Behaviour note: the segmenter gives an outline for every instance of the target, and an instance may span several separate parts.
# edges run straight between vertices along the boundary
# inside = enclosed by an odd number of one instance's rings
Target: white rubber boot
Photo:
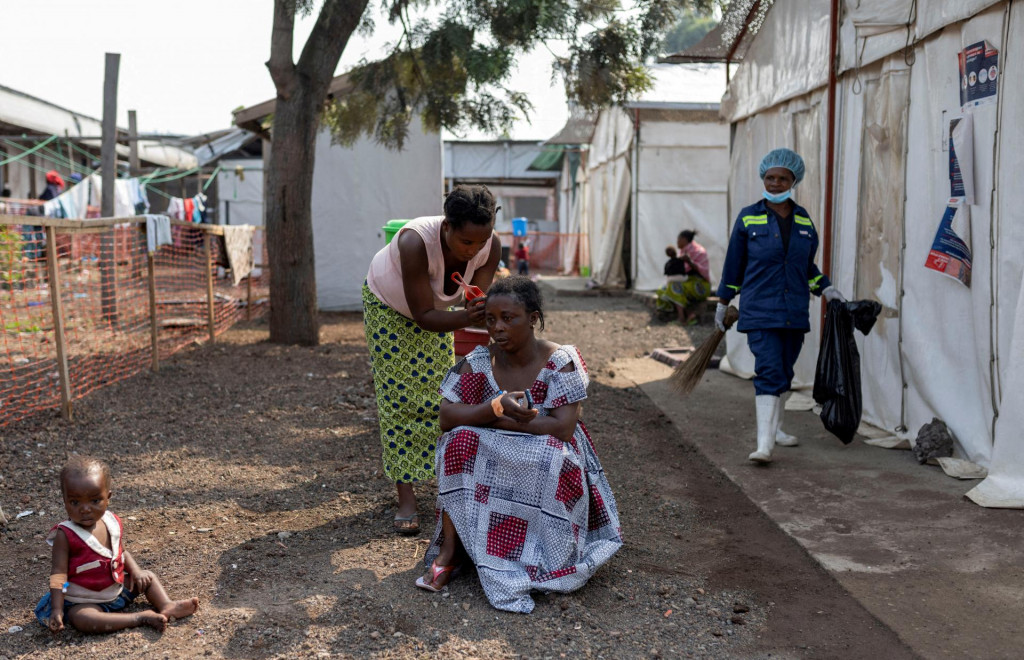
[[[757,436],[757,450],[748,456],[749,460],[759,463],[768,463],[772,460],[771,456],[775,443],[775,434],[777,429],[779,410],[782,402],[778,396],[770,395],[756,395]]]
[[[783,431],[782,427],[785,411],[785,404],[791,393],[787,393],[780,397],[781,400],[778,415],[778,423],[775,438],[777,446],[791,447],[798,446],[799,442],[796,437]]]

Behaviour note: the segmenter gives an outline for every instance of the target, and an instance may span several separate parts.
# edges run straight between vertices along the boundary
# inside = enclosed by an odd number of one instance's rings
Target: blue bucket
[[[524,217],[512,218],[513,235],[517,237],[525,237],[527,234],[527,218]]]

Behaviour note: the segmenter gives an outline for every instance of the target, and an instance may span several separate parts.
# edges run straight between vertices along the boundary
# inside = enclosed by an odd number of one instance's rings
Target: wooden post
[[[148,279],[151,330],[152,364],[151,368],[153,372],[159,372],[159,331],[157,311],[156,286],[155,275],[155,255],[149,252],[147,255]]]
[[[215,319],[212,264],[212,238],[210,232],[204,231],[204,251],[206,271],[207,296],[208,300],[208,319],[209,339],[212,344],[215,340]]]
[[[75,167],[74,157],[72,149],[72,145],[69,136],[69,131],[65,128],[65,143],[67,147],[68,154],[68,158],[72,173],[75,173],[76,168]]]
[[[251,321],[252,315],[252,274],[250,270],[249,274],[246,278],[246,293],[247,297],[246,314],[246,321]]]
[[[120,54],[106,52],[105,67],[101,157],[102,167],[101,211],[102,217],[114,217],[114,205],[115,183],[117,178],[116,163],[116,120],[119,62]],[[118,320],[116,282],[114,270],[116,260],[115,239],[115,230],[111,230],[101,235],[101,256],[100,260],[101,282],[101,314],[114,326]]]
[[[129,171],[131,176],[138,176],[140,167],[139,164],[136,114],[135,110],[128,110],[129,136]]]
[[[56,246],[56,229],[50,226],[46,226],[46,249],[49,286],[49,293],[51,301],[60,388],[61,394],[61,413],[64,418],[70,420],[72,416],[72,401],[70,379],[67,358],[66,340],[62,302],[59,269]]]

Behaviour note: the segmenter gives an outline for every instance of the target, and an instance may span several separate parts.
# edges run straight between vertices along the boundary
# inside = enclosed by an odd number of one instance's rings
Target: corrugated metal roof
[[[30,134],[76,138],[95,138],[102,135],[102,121],[62,107],[47,101],[4,86],[0,86],[0,122]],[[164,144],[157,140],[139,140],[139,157],[160,166],[189,169],[196,166],[196,158],[188,151]],[[97,148],[101,146],[101,139],[81,139],[82,144]],[[118,145],[118,154],[127,157],[128,146]],[[118,128],[119,137],[127,137],[126,129]]]

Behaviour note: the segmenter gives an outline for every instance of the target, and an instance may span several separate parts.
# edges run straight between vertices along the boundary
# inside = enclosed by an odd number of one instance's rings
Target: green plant
[[[23,320],[17,319],[9,321],[4,324],[4,329],[8,331],[26,333],[40,332],[43,328],[41,324],[43,319],[37,318],[31,318]]]
[[[20,268],[23,241],[20,232],[16,226],[2,225],[0,229],[0,281],[10,283],[18,281],[23,278]]]

